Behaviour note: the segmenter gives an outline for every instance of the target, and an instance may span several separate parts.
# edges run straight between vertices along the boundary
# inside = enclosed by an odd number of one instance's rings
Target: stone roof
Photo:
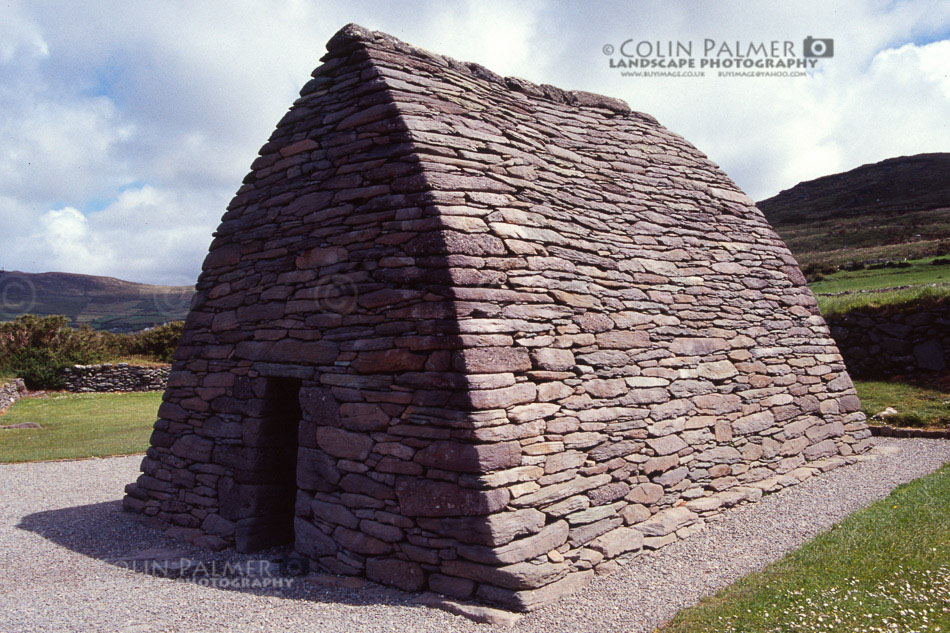
[[[599,107],[620,113],[633,113],[628,105],[624,100],[584,91],[567,91],[548,84],[538,85],[519,77],[504,77],[476,63],[468,62],[460,62],[450,57],[437,54],[411,45],[383,32],[369,30],[352,23],[345,26],[327,42],[328,58],[357,44],[376,46],[389,49],[403,54],[423,58],[478,80],[490,82],[530,96],[547,99],[556,103],[590,107]],[[641,113],[634,113],[636,116],[655,121],[651,116]]]

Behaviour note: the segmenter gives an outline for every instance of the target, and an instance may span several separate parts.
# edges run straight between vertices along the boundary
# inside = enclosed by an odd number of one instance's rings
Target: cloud
[[[731,166],[730,174],[758,200],[797,183],[896,156],[950,150],[950,73],[950,41],[941,41],[921,46],[911,44],[880,50],[873,55],[864,72],[849,74],[847,70],[839,70],[824,77],[802,79],[801,90],[784,92],[781,103],[770,110],[757,110],[763,103],[754,97],[739,111],[745,113],[751,123],[747,142],[729,147],[722,138],[716,140],[724,164]],[[742,151],[746,145],[757,147],[761,153],[750,154],[743,162]]]
[[[937,2],[843,2],[814,4],[803,10],[801,2],[735,2],[721,3],[640,3],[623,7],[613,3],[593,3],[599,14],[576,7],[574,16],[549,15],[548,38],[559,43],[563,63],[552,66],[556,84],[624,97],[634,109],[647,112],[701,149],[755,199],[762,199],[805,180],[897,155],[950,149],[950,132],[944,116],[948,101],[931,87],[945,81],[906,54],[901,61],[880,69],[882,61],[911,42],[945,36],[950,28],[950,4]],[[682,40],[752,41],[791,40],[799,44],[807,36],[835,39],[835,56],[823,62],[818,73],[803,78],[725,78],[713,73],[704,78],[629,78],[610,68],[600,48],[607,43],[618,45],[626,39],[651,41]],[[556,23],[577,25],[558,33]]]
[[[72,272],[110,276],[158,284],[189,285],[195,280],[195,261],[200,266],[216,223],[195,215],[191,210],[209,203],[199,195],[165,191],[148,185],[124,191],[109,205],[99,211],[83,213],[71,206],[46,211],[38,216],[33,224],[16,235],[11,248],[4,252],[4,268],[15,269]]]
[[[912,44],[882,50],[874,56],[866,73],[838,97],[837,110],[842,113],[830,135],[845,155],[864,155],[876,160],[895,155],[950,150],[950,43],[950,39],[920,46]]]
[[[874,0],[822,4],[803,9],[800,2],[609,2],[386,2],[382,0],[200,3],[51,3],[39,0],[0,8],[0,219],[6,228],[0,239],[0,266],[35,271],[58,269],[160,283],[190,283],[195,279],[214,228],[253,159],[323,53],[326,40],[347,21],[386,31],[414,44],[529,80],[620,96],[696,144],[757,200],[799,181],[895,155],[948,149],[948,88],[949,4],[935,0],[886,2]],[[799,39],[808,36],[836,38],[836,53],[815,76],[798,79],[630,79],[608,69],[602,45],[624,39]]]
[[[41,216],[39,225],[40,231],[37,237],[48,254],[48,259],[54,266],[61,268],[75,261],[83,261],[93,268],[102,267],[100,262],[108,259],[108,253],[103,253],[94,242],[89,234],[87,218],[72,206],[57,210],[50,210]]]
[[[502,75],[512,75],[524,69],[546,63],[544,57],[537,54],[537,43],[535,37],[542,8],[541,2],[529,1],[515,3],[502,1],[469,0],[461,3],[439,3],[432,6],[434,10],[426,20],[416,29],[419,40],[418,45],[462,61],[475,61]],[[478,37],[471,36],[477,32]]]
[[[22,56],[37,59],[46,58],[49,54],[49,48],[38,27],[25,17],[19,5],[14,4],[6,8],[7,13],[4,20],[0,20],[0,64],[7,64],[16,58]]]
[[[106,98],[93,98],[70,104],[51,102],[30,94],[3,99],[6,114],[0,121],[0,137],[3,141],[0,151],[0,191],[48,204],[66,200],[81,200],[110,193],[130,179],[128,168],[117,147],[129,140],[133,133],[133,127],[121,122],[113,104]]]

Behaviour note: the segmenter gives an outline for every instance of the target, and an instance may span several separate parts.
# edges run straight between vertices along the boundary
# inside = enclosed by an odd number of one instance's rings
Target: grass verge
[[[897,426],[924,427],[943,427],[950,426],[950,393],[909,384],[896,382],[855,380],[854,384],[862,404],[862,410],[868,417],[870,423],[885,423]],[[898,415],[884,420],[870,420],[871,416],[882,411],[888,407],[892,407],[898,411]]]
[[[761,572],[750,574],[736,583],[679,614],[663,629],[664,633],[832,633],[868,633],[880,631],[922,632],[934,633],[950,631],[950,464],[937,472],[897,488],[888,498],[852,515],[831,529]]]
[[[163,395],[158,392],[151,393],[55,394],[18,400],[0,419],[0,424],[7,425],[32,422],[41,425],[41,429],[0,429],[0,462],[16,462],[130,454],[143,452],[147,449],[150,433]]]
[[[945,286],[936,287],[928,286],[883,292],[867,293],[857,293],[831,297],[827,296],[815,296],[822,315],[826,318],[840,316],[857,309],[906,311],[910,312],[936,308],[941,304],[950,303],[950,286]]]
[[[925,258],[899,263],[904,268],[865,268],[857,270],[842,270],[826,276],[822,279],[809,284],[814,293],[835,293],[894,288],[905,286],[950,285],[950,265],[933,265],[934,260],[941,262],[947,258]]]
[[[131,355],[108,359],[95,363],[98,364],[116,364],[125,363],[130,365],[150,367],[158,367],[169,366],[170,363],[152,358],[142,355]]]

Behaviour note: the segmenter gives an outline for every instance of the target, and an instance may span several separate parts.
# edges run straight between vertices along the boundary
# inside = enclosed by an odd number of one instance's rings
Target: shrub
[[[801,269],[804,275],[809,282],[822,281],[826,275],[837,272],[837,267],[829,263],[817,262],[810,262]]]
[[[62,369],[72,363],[91,362],[106,354],[108,343],[89,328],[77,330],[69,327],[69,318],[62,316],[38,316],[31,314],[25,314],[12,321],[0,323],[0,362],[5,370],[20,376],[30,389],[59,389],[63,386]]]
[[[96,331],[85,325],[78,328],[70,327],[68,317],[55,315],[51,316],[23,315],[12,321],[0,323],[0,373],[22,376],[30,388],[58,389],[63,385],[62,370],[69,365],[96,363],[132,355],[144,356],[160,362],[170,362],[183,331],[184,322],[173,322],[132,334],[120,334]]]
[[[163,362],[171,362],[176,348],[183,331],[184,321],[176,321],[142,331],[131,335],[130,348],[130,353],[147,356]]]
[[[19,377],[23,379],[27,387],[31,389],[61,389],[65,386],[63,374],[63,369],[71,364],[63,356],[48,349],[29,347],[15,352],[8,361],[11,370]]]
[[[23,378],[30,389],[58,389],[63,387],[62,371],[65,367],[75,364],[86,364],[98,362],[106,358],[127,353],[128,341],[121,335],[94,331],[87,326],[71,328],[67,317],[58,315],[40,316],[27,314],[18,317],[13,321],[0,323],[0,369]]]

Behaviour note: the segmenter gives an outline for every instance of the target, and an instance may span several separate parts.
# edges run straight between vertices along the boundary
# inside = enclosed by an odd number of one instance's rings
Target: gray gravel
[[[155,548],[211,562],[211,555],[175,542],[119,511],[123,485],[136,477],[140,457],[0,465],[0,631],[337,631],[349,633],[356,631],[487,631],[491,628],[445,612],[411,604],[412,596],[370,584],[357,589],[297,581],[290,590],[250,590],[216,589],[133,571],[111,562]],[[899,447],[899,452],[845,467],[764,498],[761,502],[731,510],[693,537],[639,558],[615,573],[598,578],[580,594],[522,618],[512,631],[651,631],[681,608],[777,558],[857,510],[886,495],[895,486],[935,470],[950,459],[950,441],[880,439],[879,447]],[[234,559],[237,555],[225,552],[214,556]]]

